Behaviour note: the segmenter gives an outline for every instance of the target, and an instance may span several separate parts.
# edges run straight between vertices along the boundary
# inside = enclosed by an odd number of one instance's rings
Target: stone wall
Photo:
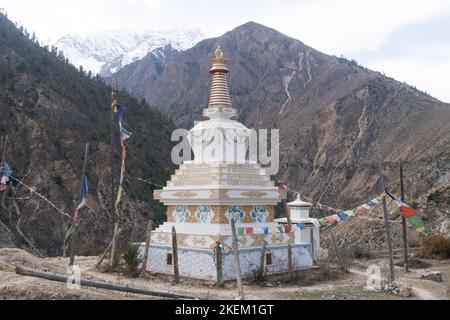
[[[215,281],[217,277],[215,253],[211,250],[191,249],[182,248],[178,250],[178,256],[180,276],[185,277]],[[151,272],[173,275],[173,265],[167,265],[167,254],[172,252],[172,248],[165,246],[151,246],[150,249],[147,270]],[[266,253],[272,253],[272,264],[266,267],[266,274],[276,274],[288,271],[288,250],[286,245],[280,246],[267,246]],[[243,277],[249,276],[253,270],[259,267],[261,256],[261,248],[244,248],[239,250],[241,270]],[[293,269],[297,269],[309,267],[313,266],[311,244],[294,244],[292,246]],[[236,278],[234,257],[232,250],[225,250],[223,262],[223,280],[231,280]]]

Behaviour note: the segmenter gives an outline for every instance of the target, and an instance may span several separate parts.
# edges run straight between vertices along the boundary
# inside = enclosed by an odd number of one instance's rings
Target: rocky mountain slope
[[[360,66],[354,61],[323,54],[299,41],[251,21],[217,38],[204,40],[189,50],[178,52],[166,46],[163,60],[150,55],[121,69],[115,76],[120,86],[134,95],[147,101],[172,117],[179,126],[190,127],[195,120],[202,119],[201,110],[207,105],[210,82],[208,72],[215,47],[220,44],[229,62],[231,73],[229,80],[233,104],[240,112],[239,118],[250,128],[280,128],[281,167],[277,178],[288,183],[295,189],[312,199],[339,208],[351,208],[380,192],[379,169],[381,159],[384,163],[388,187],[395,192],[399,192],[398,173],[400,159],[405,161],[406,192],[409,200],[426,199],[429,193],[447,185],[450,168],[450,105],[441,102],[412,87]]]
[[[104,249],[111,236],[111,204],[109,190],[111,175],[109,155],[111,88],[105,85],[100,78],[92,78],[65,62],[64,58],[49,52],[27,38],[5,16],[0,14],[0,130],[1,142],[9,135],[5,156],[13,171],[14,176],[46,197],[65,212],[71,215],[79,200],[81,169],[85,143],[90,142],[90,148],[87,169],[89,188],[88,209],[83,210],[80,229],[80,246],[77,250],[77,254],[94,254]],[[127,142],[127,173],[124,185],[125,195],[122,204],[122,214],[124,233],[120,243],[139,238],[144,233],[146,216],[153,215],[158,204],[152,202],[152,187],[139,181],[134,178],[148,178],[161,183],[166,180],[171,169],[170,150],[167,146],[173,127],[172,122],[158,111],[123,92],[119,92],[119,102],[126,106],[124,125],[134,134]],[[7,191],[0,193],[0,247],[15,245],[43,255],[61,255],[67,221],[47,203],[15,182]],[[117,182],[120,161],[117,124],[115,124],[116,139],[115,150],[115,173]]]
[[[84,37],[69,35],[60,38],[55,44],[64,54],[69,60],[73,64],[77,67],[81,66],[86,70],[90,71],[94,74],[100,74],[103,76],[108,76],[125,66],[144,57],[149,53],[156,49],[170,44],[174,50],[185,50],[193,46],[204,38],[202,33],[196,26],[183,29],[177,29],[162,31],[156,31],[136,32],[121,30],[116,30],[100,32]]]

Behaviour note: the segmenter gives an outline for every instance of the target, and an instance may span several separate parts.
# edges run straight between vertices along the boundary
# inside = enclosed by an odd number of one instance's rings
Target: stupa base
[[[178,248],[178,259],[179,273],[181,277],[213,281],[217,280],[216,256],[214,250],[187,248]],[[162,274],[173,275],[173,270],[172,247],[161,245],[151,245],[147,265],[147,271]],[[267,256],[266,275],[285,273],[289,271],[288,264],[288,246],[284,244],[267,246],[266,251]],[[239,252],[241,271],[243,278],[249,277],[260,265],[262,248],[252,247],[248,248],[240,248]],[[292,262],[292,266],[293,270],[299,270],[313,266],[312,252],[312,248],[311,244],[291,244]],[[228,249],[223,253],[223,274],[222,278],[224,281],[236,279],[235,262],[232,250]],[[140,248],[143,252],[144,245]]]

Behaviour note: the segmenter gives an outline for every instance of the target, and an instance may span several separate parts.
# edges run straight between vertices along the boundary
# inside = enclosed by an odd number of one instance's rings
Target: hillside
[[[111,235],[111,205],[109,193],[110,177],[109,153],[111,88],[99,78],[92,78],[70,65],[64,57],[39,46],[30,39],[1,13],[0,16],[0,137],[9,136],[6,152],[6,159],[12,168],[14,176],[44,195],[66,213],[72,214],[79,200],[81,169],[85,143],[90,142],[90,150],[87,172],[90,190],[87,210],[83,211],[80,229],[80,245],[76,254],[94,254],[104,249]],[[127,142],[127,173],[125,183],[125,193],[122,205],[124,232],[120,243],[140,239],[145,229],[147,216],[155,214],[161,220],[161,207],[152,201],[152,187],[139,181],[134,178],[148,178],[161,183],[166,180],[171,171],[170,150],[167,146],[173,127],[172,122],[158,111],[123,92],[119,92],[119,102],[126,106],[124,118],[125,126],[134,134]],[[67,221],[44,201],[32,194],[23,187],[15,185],[6,192],[1,193],[0,226],[0,246],[16,245],[28,250],[33,249],[43,255],[61,255]],[[115,155],[116,167],[114,171],[118,180],[120,161],[118,139],[118,127],[116,136]]]
[[[450,169],[450,105],[443,103],[412,87],[360,66],[354,61],[323,54],[299,41],[286,36],[272,29],[250,21],[218,38],[204,40],[189,50],[180,53],[165,46],[162,56],[148,55],[143,59],[127,66],[115,74],[120,86],[132,94],[145,100],[171,116],[179,126],[190,127],[195,120],[202,119],[201,110],[207,105],[210,81],[208,72],[215,47],[220,44],[229,62],[231,74],[229,79],[233,105],[241,112],[239,118],[250,128],[279,128],[281,137],[281,167],[277,178],[285,181],[311,199],[339,208],[350,208],[380,192],[379,173],[380,159],[384,163],[388,187],[395,192],[399,192],[398,173],[400,159],[405,161],[406,190],[409,200],[426,203],[428,195],[449,185]]]

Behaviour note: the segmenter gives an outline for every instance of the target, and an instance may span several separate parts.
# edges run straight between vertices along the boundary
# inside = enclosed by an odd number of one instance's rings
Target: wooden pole
[[[386,236],[388,248],[389,255],[390,277],[390,282],[393,282],[395,279],[394,267],[393,256],[392,243],[391,239],[390,226],[388,215],[388,211],[387,206],[386,197],[383,197],[383,209],[385,226],[386,232]],[[384,176],[382,172],[379,173],[381,174],[381,185],[383,192],[385,189]],[[380,166],[380,171],[381,171],[381,164]]]
[[[292,250],[291,245],[292,244],[288,243],[288,271],[291,272],[292,272],[293,268],[292,254]]]
[[[78,237],[78,227],[75,221],[75,215],[74,213],[73,220],[74,218],[73,224],[74,222],[74,232],[72,236],[70,253],[69,266],[73,266],[74,262],[75,251],[77,239]],[[80,184],[81,188],[79,200],[80,202],[83,196],[83,189],[84,181],[86,173],[86,169],[88,154],[89,146],[89,142],[87,142],[85,147],[85,151],[83,163],[82,167],[82,171]]]
[[[117,291],[152,296],[156,296],[164,298],[179,299],[200,300],[196,297],[166,292],[152,291],[121,285],[112,284],[104,282],[97,281],[84,279],[80,279],[80,285],[85,286],[98,288]],[[28,268],[16,266],[14,269],[14,273],[26,276],[30,276],[44,279],[52,281],[63,282],[67,283],[69,277],[67,276],[45,272]]]
[[[217,280],[217,287],[219,287],[219,288],[223,286],[223,259],[222,246],[220,242],[221,241],[217,241],[216,246],[216,260]]]
[[[235,222],[234,218],[232,218],[230,224],[231,222],[231,227],[233,242],[233,249],[235,264],[237,282],[238,290],[242,301],[243,299],[244,301],[244,294],[242,282],[241,271],[239,254],[238,249],[238,238],[237,238]]]
[[[402,213],[401,216],[402,225],[403,239],[403,243],[404,263],[404,270],[405,272],[409,272],[408,259],[408,243],[407,228],[406,219]],[[401,197],[401,201],[404,202],[405,200],[404,186],[403,173],[403,161],[400,161],[400,179]]]
[[[347,271],[347,268],[343,261],[335,238],[334,233],[335,232],[331,231],[330,230],[331,242],[340,266],[343,271]]]
[[[115,221],[114,202],[115,204],[115,187],[114,170],[115,166],[114,157],[114,113],[113,107],[116,102],[116,81],[114,77],[112,80],[111,102],[110,119],[110,161],[111,179],[110,183],[111,201],[111,219],[113,228],[113,232],[116,230]]]
[[[114,239],[115,238],[111,239],[111,240],[103,254],[101,256],[95,267],[97,269],[99,269],[100,266],[103,261],[108,253],[111,251],[112,246]],[[116,238],[120,234],[122,229],[119,228],[118,233],[117,231]]]
[[[153,226],[153,220],[151,219],[149,219],[147,227],[147,229],[146,236],[147,234],[145,248],[144,252],[142,268],[141,272],[141,276],[143,276],[145,274],[147,267],[147,263],[148,259],[149,249],[151,238],[151,234]]]
[[[115,78],[112,78],[112,85],[111,98],[112,102],[111,105],[110,128],[110,159],[111,181],[110,187],[111,189],[111,218],[113,229],[113,233],[111,250],[110,259],[110,270],[113,271],[115,266],[116,258],[117,233],[119,229],[119,221],[116,221],[115,210],[114,203],[115,205],[115,195],[114,162],[114,127],[114,107],[116,104],[116,94],[117,86]]]
[[[283,182],[282,184],[284,191],[285,189],[286,195],[286,199],[282,199],[282,203],[285,210],[286,218],[287,218],[287,222],[290,227],[292,227],[291,220],[290,209],[288,205],[287,204],[288,189],[286,185]]]
[[[178,257],[177,240],[177,236],[176,231],[174,225],[172,228],[172,238],[173,256],[174,276],[174,283],[178,284],[179,282],[179,274]]]
[[[118,236],[119,224],[117,220],[114,225],[114,228],[112,241],[111,245],[110,264],[110,270],[111,272],[114,271],[116,260],[116,252],[117,240]]]
[[[312,226],[310,229],[310,240],[312,248],[312,259],[314,265],[315,259],[315,252],[314,235],[314,229]]]
[[[5,161],[6,154],[6,150],[8,139],[8,137],[10,136],[6,135],[3,143],[3,148],[1,162],[2,162],[1,165],[3,165],[3,161]]]
[[[266,272],[266,263],[265,259],[266,251],[266,241],[263,241],[263,245],[261,253],[260,266],[261,271],[263,276],[265,276]]]

